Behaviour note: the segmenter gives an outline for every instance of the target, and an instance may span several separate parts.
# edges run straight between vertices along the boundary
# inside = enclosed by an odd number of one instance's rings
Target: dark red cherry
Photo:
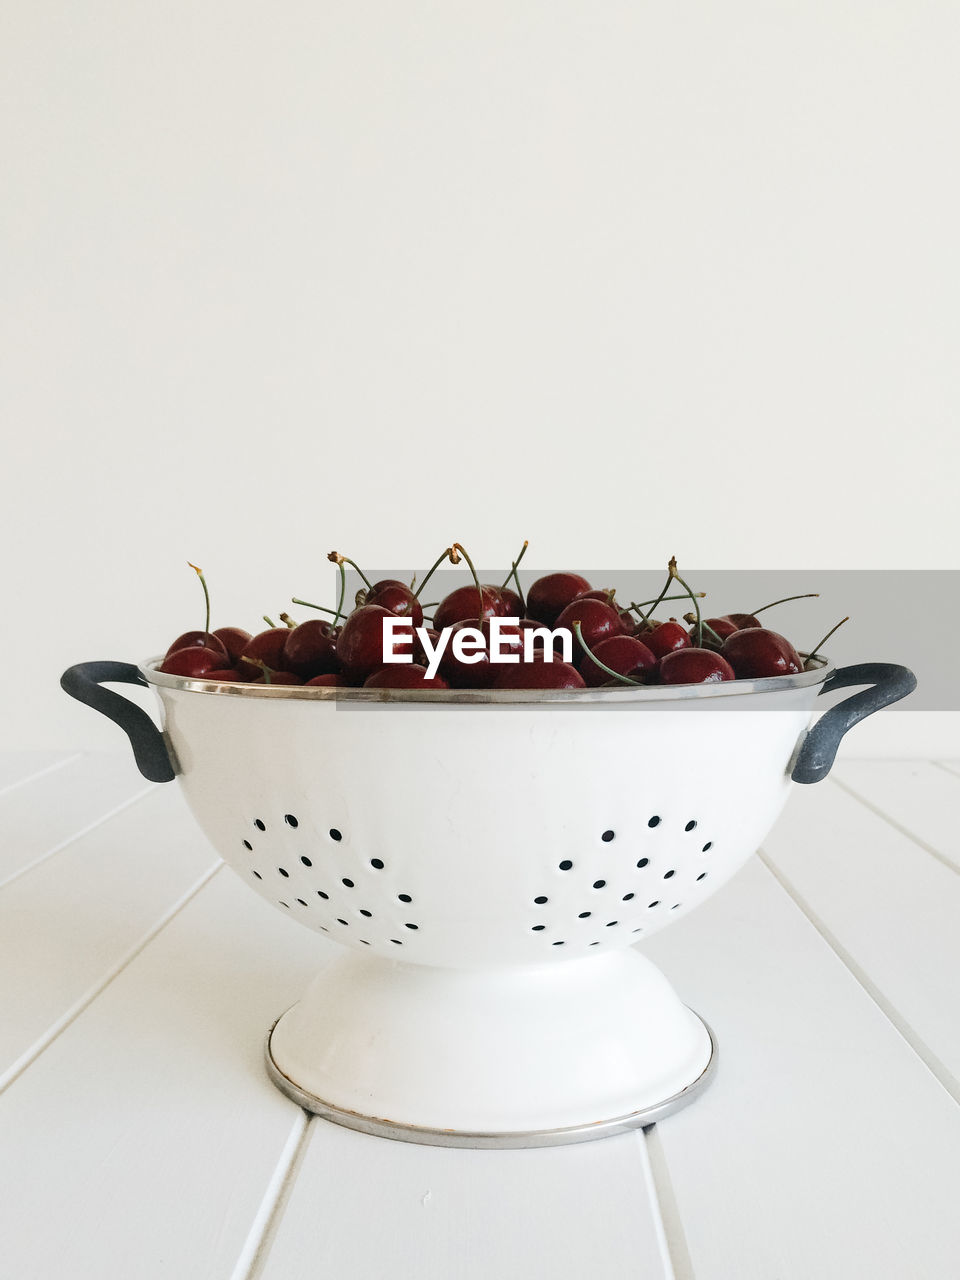
[[[415,628],[423,623],[423,611],[419,600],[410,588],[398,580],[386,579],[374,583],[373,587],[366,593],[365,605],[378,605],[397,616],[410,617]]]
[[[225,657],[224,652],[206,648],[188,647],[176,651],[165,658],[159,668],[161,672],[186,677],[197,677],[206,675],[209,671],[222,669]]]
[[[688,647],[691,643],[689,635],[681,624],[672,619],[659,625],[650,630],[641,628],[636,635],[653,653],[657,658],[661,658],[670,652]]]
[[[318,686],[341,687],[347,686],[349,682],[346,677],[339,673],[329,673],[314,677],[305,681],[305,686]]]
[[[215,629],[211,634],[218,639],[225,649],[232,664],[236,664],[240,657],[244,648],[252,638],[251,633],[239,627],[229,626]]]
[[[206,673],[206,678],[212,681],[229,682],[242,682],[243,678],[235,669],[231,668],[212,670]]]
[[[589,598],[581,598],[573,601],[562,610],[555,622],[554,626],[567,628],[571,633],[573,640],[573,657],[578,663],[583,654],[583,650],[577,639],[573,627],[574,622],[579,622],[584,641],[589,648],[593,649],[602,641],[611,637],[625,634],[618,609],[595,599]]]
[[[309,619],[288,632],[282,652],[283,666],[293,672],[306,678],[338,671],[340,666],[336,651],[337,634],[329,622],[319,619]]]
[[[562,611],[574,600],[585,592],[592,590],[590,583],[580,575],[568,572],[561,572],[544,576],[536,580],[528,590],[526,612],[527,616],[551,626],[555,623]]]
[[[708,649],[718,650],[727,637],[738,630],[737,624],[726,616],[707,618],[703,620],[720,638],[719,644],[706,629],[703,630],[701,647]],[[696,625],[692,624],[688,633],[692,645],[696,645]]]
[[[749,679],[799,673],[803,670],[803,663],[793,645],[783,636],[764,628],[748,628],[736,632],[725,640],[722,653],[732,667],[738,679]]]
[[[755,615],[742,613],[733,613],[725,616],[738,630],[758,628],[762,628],[763,624],[759,621]]]
[[[579,673],[572,665],[556,660],[551,661],[537,660],[537,661],[515,665],[504,665],[496,668],[497,674],[492,687],[496,689],[580,689],[585,687],[585,682]]]
[[[384,620],[396,616],[380,605],[364,605],[351,613],[342,627],[337,643],[337,654],[344,673],[354,679],[363,679],[384,665],[384,649],[385,637]],[[412,655],[413,634],[406,628],[398,628],[392,644],[388,645],[387,652],[403,655]]]
[[[429,662],[429,657],[424,646],[421,642],[419,635],[415,634],[413,642],[412,656],[414,664],[427,666]],[[425,633],[434,651],[439,640],[439,632],[430,628],[426,628]]]
[[[704,648],[688,647],[667,653],[661,660],[659,666],[659,683],[670,685],[726,681],[735,679],[734,670],[728,661],[718,652]]]
[[[500,597],[500,616],[523,619],[525,612],[524,605],[519,595],[514,591],[506,587],[496,588]]]
[[[301,686],[304,682],[302,678],[294,673],[282,670],[274,670],[270,672],[268,681],[264,672],[259,677],[251,683],[264,684],[268,684],[272,686],[287,685]]]
[[[450,687],[447,681],[441,676],[428,677],[426,667],[416,664],[389,664],[368,676],[364,683],[365,688],[383,688],[406,689],[416,688],[435,689],[446,689]]]
[[[214,652],[219,652],[222,658],[229,658],[228,652],[224,644],[212,633],[208,633],[201,631],[189,631],[179,636],[166,650],[165,659],[173,654],[187,648],[207,648]]]
[[[455,688],[480,688],[489,687],[503,667],[514,664],[490,661],[490,622],[486,619],[478,625],[475,621],[465,620],[451,625],[449,639],[440,662],[440,672]],[[505,624],[500,628],[500,648],[503,653],[515,653],[522,658],[522,632],[519,624]],[[454,640],[457,635],[471,628],[476,628],[482,641],[472,652],[468,643],[463,660],[454,652]],[[472,656],[475,661],[468,661]]]
[[[245,646],[238,664],[238,669],[248,680],[255,681],[263,674],[261,668],[247,659],[256,659],[274,670],[283,669],[282,653],[287,639],[291,632],[287,627],[274,627],[257,634]]]
[[[644,643],[629,635],[619,635],[603,640],[593,648],[594,655],[608,667],[622,675],[627,675],[637,670],[643,671],[654,666],[658,660]],[[613,681],[614,677],[597,665],[588,654],[584,654],[579,665],[579,671],[587,686],[596,687]]]
[[[484,619],[494,616],[503,616],[503,604],[501,594],[498,588],[490,586],[481,586],[479,593],[475,585],[468,585],[456,589],[445,597],[437,607],[433,619],[432,626],[437,631],[461,621],[477,623],[481,618],[480,598],[482,594],[483,602],[482,615]]]

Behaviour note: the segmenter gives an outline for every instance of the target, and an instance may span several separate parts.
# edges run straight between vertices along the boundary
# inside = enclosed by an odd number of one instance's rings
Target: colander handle
[[[881,663],[866,663],[839,668],[824,684],[820,695],[841,688],[862,685],[871,686],[831,707],[811,728],[804,739],[791,774],[792,780],[802,784],[812,784],[825,778],[833,764],[841,741],[847,731],[865,717],[906,696],[916,688],[917,681],[913,672],[900,665]]]
[[[61,677],[61,686],[68,694],[105,715],[121,727],[130,740],[136,763],[143,776],[154,782],[172,781],[176,774],[167,745],[160,731],[145,711],[118,693],[101,687],[103,682],[123,683],[147,686],[137,667],[131,664],[112,661],[92,661],[71,666]]]

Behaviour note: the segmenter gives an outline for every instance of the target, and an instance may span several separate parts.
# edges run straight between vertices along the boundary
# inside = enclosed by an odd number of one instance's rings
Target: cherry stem
[[[372,585],[366,575],[355,561],[335,551],[331,551],[326,558],[330,561],[339,564],[345,563],[351,565],[356,571],[366,585],[368,589],[372,589]]]
[[[640,686],[642,682],[633,680],[626,676],[615,671],[598,659],[587,644],[583,636],[580,621],[576,620],[572,625],[576,638],[586,654],[599,668],[619,681],[631,685]]]
[[[654,601],[647,615],[640,614],[644,622],[647,622],[652,615],[663,600],[667,598],[667,593],[669,589],[670,585],[674,578],[672,570],[669,574],[666,582],[658,597]],[[637,612],[641,612],[638,606]],[[684,597],[676,597],[680,599]]]
[[[452,553],[461,553],[469,566],[478,594],[478,622],[482,624],[483,618],[483,591],[476,570],[470,557],[461,544],[454,542],[452,548]],[[458,563],[454,559],[452,563]]]
[[[703,619],[701,619],[701,628],[712,636],[717,643],[722,647],[724,642],[722,637]],[[690,624],[694,624],[697,616],[693,613],[688,613],[684,615],[684,620]]]
[[[696,616],[696,647],[702,647],[703,627],[699,602],[693,591],[679,574],[677,570],[676,558],[672,557],[669,563],[670,573],[687,591],[694,605]]]
[[[795,600],[807,598],[818,598],[820,593],[806,593],[787,597],[773,602],[751,612],[753,617],[767,609],[783,603]]]
[[[262,670],[264,675],[264,682],[269,685],[271,682],[271,677],[275,670],[270,667],[261,659],[253,657],[254,658],[244,658],[244,661],[256,666]]]
[[[817,644],[812,652],[807,655],[806,662],[810,662],[814,658],[819,656],[819,650],[829,639],[845,622],[849,620],[849,615],[835,625]]]
[[[650,600],[638,603],[633,602],[628,606],[629,610],[635,611],[643,617],[647,616],[642,613],[643,607],[647,605],[655,605],[662,601],[680,600],[689,598],[688,593],[671,596],[671,595],[664,596],[657,600]],[[696,592],[696,596],[701,599],[706,596],[706,592]],[[649,610],[652,614],[653,609]]]
[[[188,561],[188,566],[194,569],[199,578],[203,591],[205,600],[206,608],[205,627],[204,632],[205,636],[210,636],[209,622],[210,624],[210,598],[203,571],[197,566]]]
[[[286,613],[284,612],[279,614],[280,621],[290,629],[295,629],[298,624]]]
[[[340,576],[340,588],[336,613],[334,619],[333,628],[337,626],[342,613],[345,598],[346,586],[346,574],[342,560],[338,564]]]
[[[512,576],[517,588],[517,593],[520,597],[521,603],[525,612],[525,602],[522,588],[517,573],[517,568],[527,550],[529,543],[525,540],[520,552],[515,560],[511,563],[511,570],[502,584],[500,590],[505,589]]]
[[[263,620],[266,621],[269,627],[274,628],[276,627],[276,623],[267,615],[262,615]]]
[[[291,602],[301,606],[333,614],[336,612],[332,609],[297,598],[291,598]]]
[[[418,599],[426,584],[440,565],[447,559],[451,557],[452,549],[448,546],[438,558],[427,573],[414,594]]]

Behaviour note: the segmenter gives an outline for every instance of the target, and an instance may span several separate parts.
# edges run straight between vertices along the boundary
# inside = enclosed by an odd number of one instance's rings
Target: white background
[[[218,623],[255,624],[294,595],[333,591],[325,552],[335,546],[364,563],[424,565],[455,538],[486,565],[506,563],[526,536],[533,566],[661,567],[671,554],[702,568],[956,568],[957,265],[960,9],[950,0],[687,3],[390,2],[78,4],[7,0],[0,10],[3,536],[3,656],[7,678],[0,746],[120,746],[118,730],[60,693],[59,671],[82,658],[140,659],[203,620],[190,558],[206,568]],[[862,746],[902,751],[905,720],[918,751],[949,749],[943,717],[887,714],[859,730]],[[863,659],[894,660],[907,601],[895,601],[890,634],[863,636]]]

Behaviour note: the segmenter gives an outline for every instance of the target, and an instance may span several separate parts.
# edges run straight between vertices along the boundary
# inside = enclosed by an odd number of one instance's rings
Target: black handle
[[[172,781],[176,772],[163,736],[145,711],[118,693],[101,687],[103,682],[147,685],[136,666],[126,663],[107,661],[93,661],[72,666],[61,677],[61,686],[68,694],[105,715],[121,727],[130,739],[136,763],[143,776],[154,782]]]
[[[798,754],[791,776],[793,781],[803,784],[812,784],[825,778],[833,764],[842,738],[851,727],[867,716],[906,696],[916,688],[917,680],[912,671],[900,665],[881,663],[866,663],[840,668],[824,684],[820,695],[839,688],[861,685],[871,686],[836,705],[826,712],[809,731]]]

